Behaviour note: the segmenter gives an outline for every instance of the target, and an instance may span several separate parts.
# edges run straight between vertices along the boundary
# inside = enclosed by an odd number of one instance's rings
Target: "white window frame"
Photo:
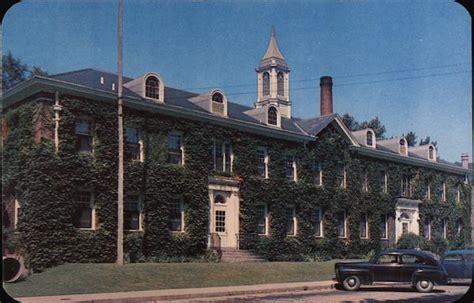
[[[368,192],[369,191],[368,188],[368,172],[366,171],[364,171],[362,187],[362,191]]]
[[[322,186],[323,184],[323,178],[322,165],[321,161],[315,161],[317,162],[313,165],[317,165],[319,172],[319,184],[315,184],[318,186]]]
[[[402,174],[401,179],[401,193],[400,193],[402,197],[411,197],[412,195],[411,181],[411,177],[408,175]],[[406,192],[402,189],[404,189],[404,183],[406,183]],[[405,181],[407,182],[404,182]]]
[[[268,166],[269,160],[268,149],[266,147],[262,147],[261,146],[257,147],[257,152],[259,151],[263,151],[264,155],[264,178],[267,179],[269,178]]]
[[[383,184],[382,193],[387,193],[388,191],[388,177],[386,171],[383,171]]]
[[[185,225],[185,212],[184,197],[180,196],[175,196],[171,198],[175,200],[179,200],[179,204],[181,216],[181,229],[179,230],[169,230],[173,233],[184,233],[185,231],[186,226]]]
[[[457,236],[460,236],[461,235],[462,227],[463,223],[462,220],[458,219],[457,222]]]
[[[182,132],[178,131],[169,131],[167,135],[167,155],[169,155],[169,137],[170,135],[175,136],[179,136],[180,138],[180,142],[181,160],[181,164],[168,163],[168,164],[172,164],[180,166],[184,166],[185,164],[185,157],[184,140],[184,136]]]
[[[339,232],[338,234],[338,238],[345,239],[347,238],[347,212],[345,211],[343,211],[343,218],[344,234],[343,236],[339,236]],[[339,221],[338,219],[338,223],[339,225]]]
[[[443,238],[446,239],[447,239],[447,220],[445,219],[443,219]]]
[[[344,189],[346,189],[346,166],[345,164],[341,165],[343,166],[343,177],[342,184],[337,184],[338,187]],[[340,174],[339,173],[339,168],[340,167],[336,166],[337,172],[336,170],[336,175]]]
[[[427,200],[431,199],[431,182],[428,182],[427,184],[426,195],[426,199],[429,199]]]
[[[286,178],[289,180],[294,181],[292,182],[297,182],[297,175],[296,162],[294,156],[288,155],[286,156],[285,157],[285,175],[286,173],[286,166],[287,156],[288,158],[291,157],[292,159],[292,166],[293,174],[292,172],[293,177],[292,179]]]
[[[19,203],[18,199],[15,198],[14,203],[14,229],[16,230],[18,229],[19,219],[19,209],[21,209],[20,203]]]
[[[441,201],[446,202],[446,181],[443,181],[442,188],[442,190]]]
[[[361,233],[359,232],[361,240],[362,239],[369,239],[369,232],[368,219],[368,215],[365,211],[365,213],[363,213],[365,218],[365,227],[366,233],[365,237],[361,235]]]
[[[426,222],[427,220],[428,228],[428,235],[424,234],[425,239],[431,240],[431,218],[427,217],[423,223],[424,227],[423,225],[423,231],[425,230]]]
[[[316,235],[317,238],[322,238],[324,237],[323,222],[323,212],[321,207],[317,207],[316,209],[315,207],[316,215],[318,216],[319,220],[319,224],[320,236]]]
[[[269,234],[269,218],[268,205],[266,204],[259,204],[256,206],[263,206],[264,208],[264,233],[262,234],[258,233],[259,236],[268,236]]]
[[[456,194],[456,202],[459,203],[461,202],[461,192],[458,186]]]
[[[214,169],[215,171],[217,167],[216,164],[216,149],[218,148],[217,144],[218,142],[222,143],[220,147],[222,152],[223,157],[222,162],[223,160],[222,167],[223,168],[222,172],[226,172],[226,160],[228,156],[230,157],[230,168],[229,172],[232,173],[233,171],[233,158],[234,160],[233,154],[233,150],[232,145],[230,141],[223,140],[223,141],[218,140],[214,140],[213,145],[213,159]],[[225,145],[228,144],[230,148],[229,153],[231,154],[230,155],[226,155],[225,150]]]
[[[386,240],[388,239],[388,216],[386,215],[382,215],[384,222],[381,223],[384,223],[385,227],[385,236],[380,238]]]
[[[286,216],[286,210],[290,209],[291,207],[292,211],[293,229],[293,234],[288,234],[287,232],[286,236],[290,237],[294,237],[297,236],[297,223],[296,210],[295,206],[287,206],[285,209],[285,219],[287,219]],[[286,223],[286,220],[285,221]]]
[[[126,193],[126,195],[124,195],[124,204],[127,195],[137,195],[138,197],[138,202],[139,216],[138,229],[125,229],[125,227],[124,226],[124,230],[129,231],[142,231],[144,230],[143,225],[144,219],[143,200],[143,196],[141,193],[133,192],[129,192],[131,193]]]
[[[81,191],[88,192],[90,193],[90,197],[91,217],[91,227],[89,228],[83,228],[79,227],[76,229],[81,230],[96,230],[96,198],[95,193],[93,190],[89,189],[81,189],[81,188],[76,191]]]
[[[139,155],[139,159],[133,159],[132,161],[144,162],[144,143],[141,129],[139,127],[131,126],[127,126],[125,127],[125,131],[126,133],[126,129],[129,128],[137,129],[138,133]],[[124,144],[128,144],[129,143],[126,139]]]

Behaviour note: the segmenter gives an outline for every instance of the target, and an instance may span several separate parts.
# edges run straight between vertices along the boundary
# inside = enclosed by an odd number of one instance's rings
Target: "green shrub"
[[[422,249],[426,247],[427,246],[425,237],[420,236],[413,233],[408,233],[403,235],[399,238],[399,239],[397,243],[397,248],[402,249]]]

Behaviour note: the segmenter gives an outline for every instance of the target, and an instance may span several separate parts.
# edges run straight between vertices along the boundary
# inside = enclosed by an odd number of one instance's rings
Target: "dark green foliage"
[[[142,129],[145,146],[145,162],[127,161],[125,167],[125,193],[141,193],[144,201],[144,231],[128,232],[125,238],[125,252],[129,262],[156,261],[187,261],[201,257],[211,261],[215,256],[205,255],[209,221],[208,175],[232,177],[240,181],[240,248],[253,250],[271,260],[311,260],[364,255],[381,249],[380,232],[381,215],[394,215],[396,199],[400,194],[401,174],[414,176],[412,184],[414,198],[423,200],[420,209],[421,218],[431,216],[433,230],[441,230],[443,217],[448,220],[449,247],[462,247],[470,236],[470,187],[457,177],[430,170],[366,158],[351,153],[347,148],[349,144],[332,124],[319,135],[317,141],[305,145],[248,134],[207,124],[171,118],[155,114],[125,110],[125,124]],[[3,185],[5,196],[17,196],[21,203],[20,227],[22,248],[27,257],[28,265],[37,270],[65,262],[114,262],[116,257],[116,213],[117,161],[116,114],[114,105],[70,98],[63,98],[60,127],[60,152],[56,154],[49,140],[35,145],[32,140],[34,129],[32,125],[35,108],[42,104],[28,103],[5,114],[10,130],[5,144]],[[91,188],[95,194],[97,229],[90,231],[78,230],[71,224],[73,195],[78,188]],[[223,174],[212,170],[212,140],[231,140],[234,155],[233,174]],[[94,122],[94,154],[76,152],[74,125],[76,116],[90,116]],[[169,217],[168,206],[169,198],[180,195],[185,203],[185,233],[171,233],[168,228]],[[167,137],[170,130],[183,133],[185,152],[184,167],[167,163]],[[256,232],[256,208],[258,204],[266,204],[271,212],[270,236],[259,236]],[[267,146],[269,154],[269,179],[257,178],[256,151],[258,146]],[[298,223],[296,236],[287,236],[285,210],[290,205],[295,207]],[[296,158],[298,182],[289,181],[285,175],[284,159],[287,154]],[[438,191],[444,179],[450,188],[461,188],[461,202],[455,202],[455,192],[449,192],[447,202],[441,202]],[[324,215],[323,238],[314,238],[314,210],[322,207]],[[342,239],[337,237],[337,213],[346,210],[348,238]],[[369,223],[369,239],[359,238],[359,217],[366,212]],[[313,164],[321,160],[323,173],[323,186],[314,185]],[[338,165],[346,166],[347,189],[340,188],[336,172]],[[380,172],[388,173],[388,193],[381,192]],[[436,238],[426,246],[437,251],[446,246]],[[427,179],[431,182],[432,198],[427,201],[424,197]],[[455,224],[461,218],[466,227],[457,235]],[[368,193],[361,188],[367,172]]]
[[[417,235],[413,233],[408,233],[406,234],[401,236],[398,241],[397,244],[397,248],[402,249],[421,249],[425,247],[426,247],[426,240],[423,236]]]

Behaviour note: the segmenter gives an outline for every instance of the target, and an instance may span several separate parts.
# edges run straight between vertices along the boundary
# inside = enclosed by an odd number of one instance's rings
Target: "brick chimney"
[[[320,115],[322,116],[329,115],[333,113],[332,87],[333,86],[332,79],[332,78],[328,76],[324,76],[320,78]]]
[[[468,169],[469,163],[469,158],[468,153],[463,153],[461,156],[461,160],[462,166],[463,168]]]

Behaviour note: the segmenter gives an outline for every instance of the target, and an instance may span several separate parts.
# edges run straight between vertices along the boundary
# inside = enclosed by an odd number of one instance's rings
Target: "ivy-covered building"
[[[255,108],[230,102],[223,90],[217,88],[201,94],[165,86],[160,74],[151,72],[135,79],[124,78],[125,162],[125,251],[131,261],[149,258],[155,260],[201,255],[209,248],[235,248],[254,251],[271,260],[329,256],[336,257],[366,254],[371,250],[394,246],[401,235],[411,232],[422,235],[435,244],[446,239],[452,247],[461,247],[470,242],[471,191],[468,183],[467,154],[463,154],[461,166],[441,160],[434,145],[409,147],[405,138],[379,139],[371,128],[352,133],[332,109],[332,78],[321,77],[321,116],[304,120],[292,116],[289,80],[289,65],[279,49],[273,32],[266,52],[256,70],[258,90]],[[116,249],[117,199],[117,75],[99,70],[86,69],[46,77],[36,76],[12,88],[3,95],[3,194],[4,222],[9,227],[9,248],[19,247],[33,268],[39,269],[63,262],[114,262]]]

